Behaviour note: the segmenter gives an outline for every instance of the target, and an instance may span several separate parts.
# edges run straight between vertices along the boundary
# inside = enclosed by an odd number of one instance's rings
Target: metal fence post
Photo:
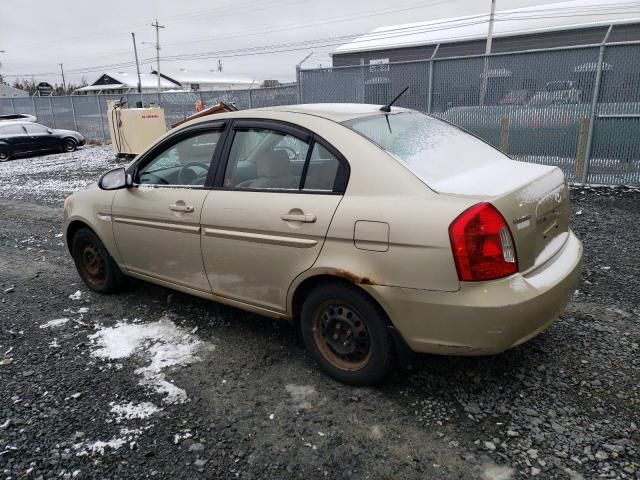
[[[77,120],[74,103],[73,101],[74,97],[72,96],[70,96],[68,97],[70,101],[73,118],[74,124],[74,128],[77,132],[78,130],[78,125]]]
[[[54,111],[53,109],[51,96],[49,96],[49,103],[52,120],[54,130],[56,127],[57,129],[56,124]]]
[[[301,70],[300,65],[296,65],[296,78],[297,82],[298,100],[298,104],[302,104],[303,103],[302,99],[302,95],[301,74]]]
[[[14,114],[18,114],[17,113],[15,106],[14,98],[12,97],[11,99],[10,97],[12,109]]]
[[[429,62],[428,82],[427,91],[427,113],[431,115],[432,109],[432,99],[433,79],[434,61],[432,58]]]
[[[103,140],[103,144],[106,144],[106,137],[104,125],[104,121],[102,113],[101,103],[100,99],[100,95],[96,95],[96,97],[98,105],[99,114],[101,126]]]
[[[429,60],[428,86],[427,89],[427,113],[431,115],[432,109],[433,82],[433,74],[435,58],[440,46],[439,42],[435,47]]]
[[[579,180],[582,184],[587,182],[592,146],[595,121],[599,97],[604,61],[604,56],[607,42],[612,29],[614,25],[610,25],[604,37],[599,49],[599,54],[596,69],[596,76],[591,104],[589,123],[583,166]]]

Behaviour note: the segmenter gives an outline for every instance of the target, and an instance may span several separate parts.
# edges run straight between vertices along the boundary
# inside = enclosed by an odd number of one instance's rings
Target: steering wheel
[[[208,174],[209,165],[201,162],[188,162],[181,167],[178,177],[180,185],[188,185],[192,184],[196,180],[203,176],[203,174],[197,174],[195,171],[191,170],[191,167],[198,167],[204,170],[204,175]]]
[[[294,148],[285,145],[281,145],[274,148],[274,151],[283,150],[288,154],[289,160],[295,160],[298,154]]]

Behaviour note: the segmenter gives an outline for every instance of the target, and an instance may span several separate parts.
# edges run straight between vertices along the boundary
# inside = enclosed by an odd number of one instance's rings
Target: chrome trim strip
[[[201,232],[205,236],[210,236],[222,238],[234,239],[257,243],[263,243],[300,248],[310,248],[318,244],[317,240],[305,238],[281,236],[255,233],[227,230],[214,228],[204,227]]]
[[[112,217],[113,222],[134,225],[152,228],[182,232],[187,233],[200,234],[200,226],[187,224],[178,224],[172,223],[137,219],[126,217]]]

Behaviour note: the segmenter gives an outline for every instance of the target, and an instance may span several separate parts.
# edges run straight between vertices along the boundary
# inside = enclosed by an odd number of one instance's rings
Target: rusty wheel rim
[[[365,322],[355,309],[345,303],[334,301],[328,301],[319,306],[313,321],[313,336],[315,344],[324,358],[337,368],[347,371],[355,371],[365,367],[372,355],[370,334]]]
[[[99,286],[103,284],[105,280],[105,267],[106,265],[104,257],[100,248],[92,242],[88,241],[84,241],[81,245],[79,250],[80,256],[79,262],[81,270],[84,276],[92,285]]]

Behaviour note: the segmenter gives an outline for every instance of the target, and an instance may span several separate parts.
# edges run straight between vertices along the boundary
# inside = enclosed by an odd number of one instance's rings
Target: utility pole
[[[483,73],[481,80],[480,105],[484,105],[487,91],[488,81],[488,63],[489,59],[488,56],[491,52],[495,17],[496,0],[491,0],[491,7],[489,19],[488,33],[487,37],[485,53]]]
[[[159,96],[161,89],[161,83],[160,78],[161,80],[160,61],[160,54],[159,31],[160,28],[165,28],[165,26],[159,25],[157,18],[154,23],[150,25],[156,29],[156,41],[157,63],[157,77],[158,75],[157,92]]]
[[[66,90],[66,85],[64,73],[63,67],[63,63],[59,63],[60,68],[61,70],[63,86],[64,93],[66,96],[67,91]]]
[[[131,33],[132,36],[134,51],[135,58],[137,71],[137,79],[138,77],[137,87],[138,93],[141,94],[141,81],[139,64],[135,36],[134,32]]]

